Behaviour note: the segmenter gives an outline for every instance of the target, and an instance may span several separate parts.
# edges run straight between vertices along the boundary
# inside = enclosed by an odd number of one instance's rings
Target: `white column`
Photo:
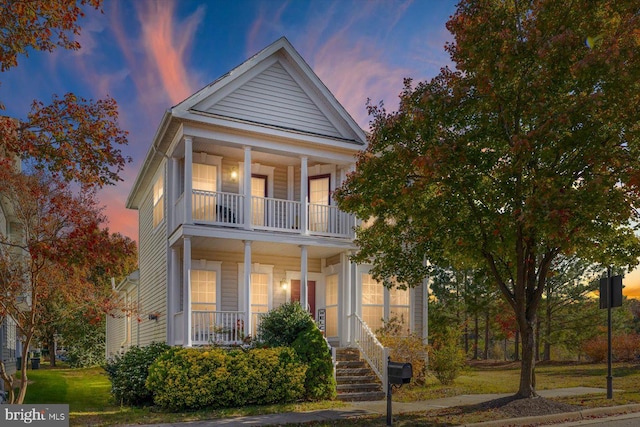
[[[340,339],[341,345],[345,346],[351,343],[351,329],[350,325],[354,321],[352,317],[351,297],[352,289],[351,291],[352,284],[350,270],[350,265],[349,252],[347,251],[341,254],[342,275],[341,280],[342,291],[340,293],[343,299],[340,310],[343,314],[339,320],[342,320]]]
[[[169,234],[179,225],[176,220],[177,214],[175,207],[176,202],[179,197],[181,189],[179,187],[180,178],[179,175],[179,163],[177,158],[172,157],[169,162],[169,168],[170,172],[168,176],[169,181],[168,190],[170,193],[170,199],[169,199],[167,209],[170,220],[169,224],[171,225],[169,232]]]
[[[350,261],[349,264],[349,272],[351,283],[351,314],[362,314],[358,312],[358,295],[362,293],[358,291],[358,287],[359,279],[357,275],[357,264]],[[356,325],[355,318],[350,324],[350,335],[352,344],[355,337],[355,323]]]
[[[192,326],[191,303],[191,242],[189,237],[184,237],[183,244],[184,242],[183,255],[183,270],[184,274],[183,279],[183,313],[184,335],[183,343],[185,347],[192,347],[192,336],[191,332]]]
[[[168,280],[167,287],[167,334],[167,341],[169,345],[175,345],[175,313],[180,310],[176,303],[178,299],[177,284],[180,283],[179,270],[179,256],[177,248],[170,248],[169,267],[167,276]]]
[[[301,245],[301,273],[300,296],[300,302],[303,309],[307,310],[309,309],[308,288],[308,259],[307,246]]]
[[[251,247],[251,241],[244,240],[244,269],[243,273],[244,277],[244,305],[243,310],[245,313],[245,335],[253,335],[252,327],[251,298],[251,264],[252,260]]]
[[[251,231],[252,227],[251,223],[252,221],[251,185],[251,147],[244,147],[244,159],[243,182],[244,206],[244,229]]]
[[[193,161],[192,144],[192,137],[186,135],[184,138],[185,153],[184,178],[184,192],[183,196],[184,208],[184,224],[192,224],[192,165]]]
[[[300,229],[302,234],[308,234],[308,209],[309,211],[308,202],[308,157],[301,157],[301,182],[300,186],[301,216],[301,220]],[[305,285],[306,288],[306,282]]]

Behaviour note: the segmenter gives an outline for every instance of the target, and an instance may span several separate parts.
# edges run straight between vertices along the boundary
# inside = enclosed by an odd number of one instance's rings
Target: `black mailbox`
[[[388,378],[389,384],[406,384],[410,383],[412,376],[412,365],[409,363],[394,362],[388,361]]]

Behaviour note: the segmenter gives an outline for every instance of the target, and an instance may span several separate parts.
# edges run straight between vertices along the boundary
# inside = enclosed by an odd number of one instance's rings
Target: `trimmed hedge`
[[[254,349],[247,351],[227,351],[220,349],[175,348],[158,358],[149,369],[149,374],[146,385],[154,397],[154,403],[166,409],[177,410],[244,406],[248,404],[265,404],[293,402],[303,397],[306,366],[298,361],[293,350],[288,348]]]

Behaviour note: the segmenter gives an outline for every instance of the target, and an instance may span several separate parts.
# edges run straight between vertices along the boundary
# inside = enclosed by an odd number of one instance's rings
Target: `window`
[[[325,286],[326,319],[326,337],[333,337],[338,336],[338,274],[332,274],[334,275],[327,276]]]
[[[330,180],[330,175],[322,175],[309,178],[309,227],[310,231],[324,232],[328,231],[329,209],[326,207],[329,206]]]
[[[267,176],[261,175],[252,175],[251,182],[252,208],[252,225],[263,226],[265,225],[265,199],[267,196]]]
[[[216,272],[208,270],[191,270],[191,296],[192,310],[201,311],[216,311]]]
[[[193,219],[197,220],[216,221],[216,213],[217,197],[215,193],[217,190],[217,167],[213,165],[194,163],[192,165],[192,184],[193,196],[192,203]]]
[[[159,225],[164,218],[164,179],[162,174],[160,174],[153,187],[153,226],[155,227]]]
[[[410,316],[410,293],[408,288],[404,290],[396,288],[389,289],[390,303],[390,318],[397,317],[397,319],[402,321],[403,328],[403,332],[409,332]]]
[[[384,286],[376,281],[370,274],[362,274],[362,320],[369,326],[372,331],[375,331],[383,326],[382,321],[384,314]]]
[[[257,332],[258,318],[260,315],[255,313],[265,313],[269,311],[269,275],[260,273],[251,273],[251,301],[252,323],[252,330]]]

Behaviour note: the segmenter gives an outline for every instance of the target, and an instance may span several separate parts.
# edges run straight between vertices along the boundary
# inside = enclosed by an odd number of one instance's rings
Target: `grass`
[[[182,422],[252,415],[346,407],[344,403],[336,401],[262,406],[174,413],[159,412],[156,408],[132,408],[121,406],[113,401],[110,394],[110,384],[105,372],[100,368],[76,369],[50,368],[45,363],[40,369],[28,372],[30,382],[25,403],[68,403],[70,407],[70,425],[107,426],[117,424],[141,424]],[[407,401],[426,400],[463,394],[496,393],[515,393],[519,380],[519,363],[479,363],[467,368],[451,386],[443,386],[431,377],[423,387],[404,387],[394,393],[394,401]],[[539,364],[536,369],[537,390],[580,386],[606,388],[606,364]],[[640,364],[615,364],[613,374],[614,398],[610,400],[603,394],[556,399],[563,402],[586,407],[596,407],[640,403],[640,392],[637,387],[640,377]],[[395,416],[394,426],[442,426],[491,420],[505,417],[498,411],[478,411],[471,408],[459,407]],[[311,424],[317,426],[386,426],[385,416],[368,416],[339,422]]]

